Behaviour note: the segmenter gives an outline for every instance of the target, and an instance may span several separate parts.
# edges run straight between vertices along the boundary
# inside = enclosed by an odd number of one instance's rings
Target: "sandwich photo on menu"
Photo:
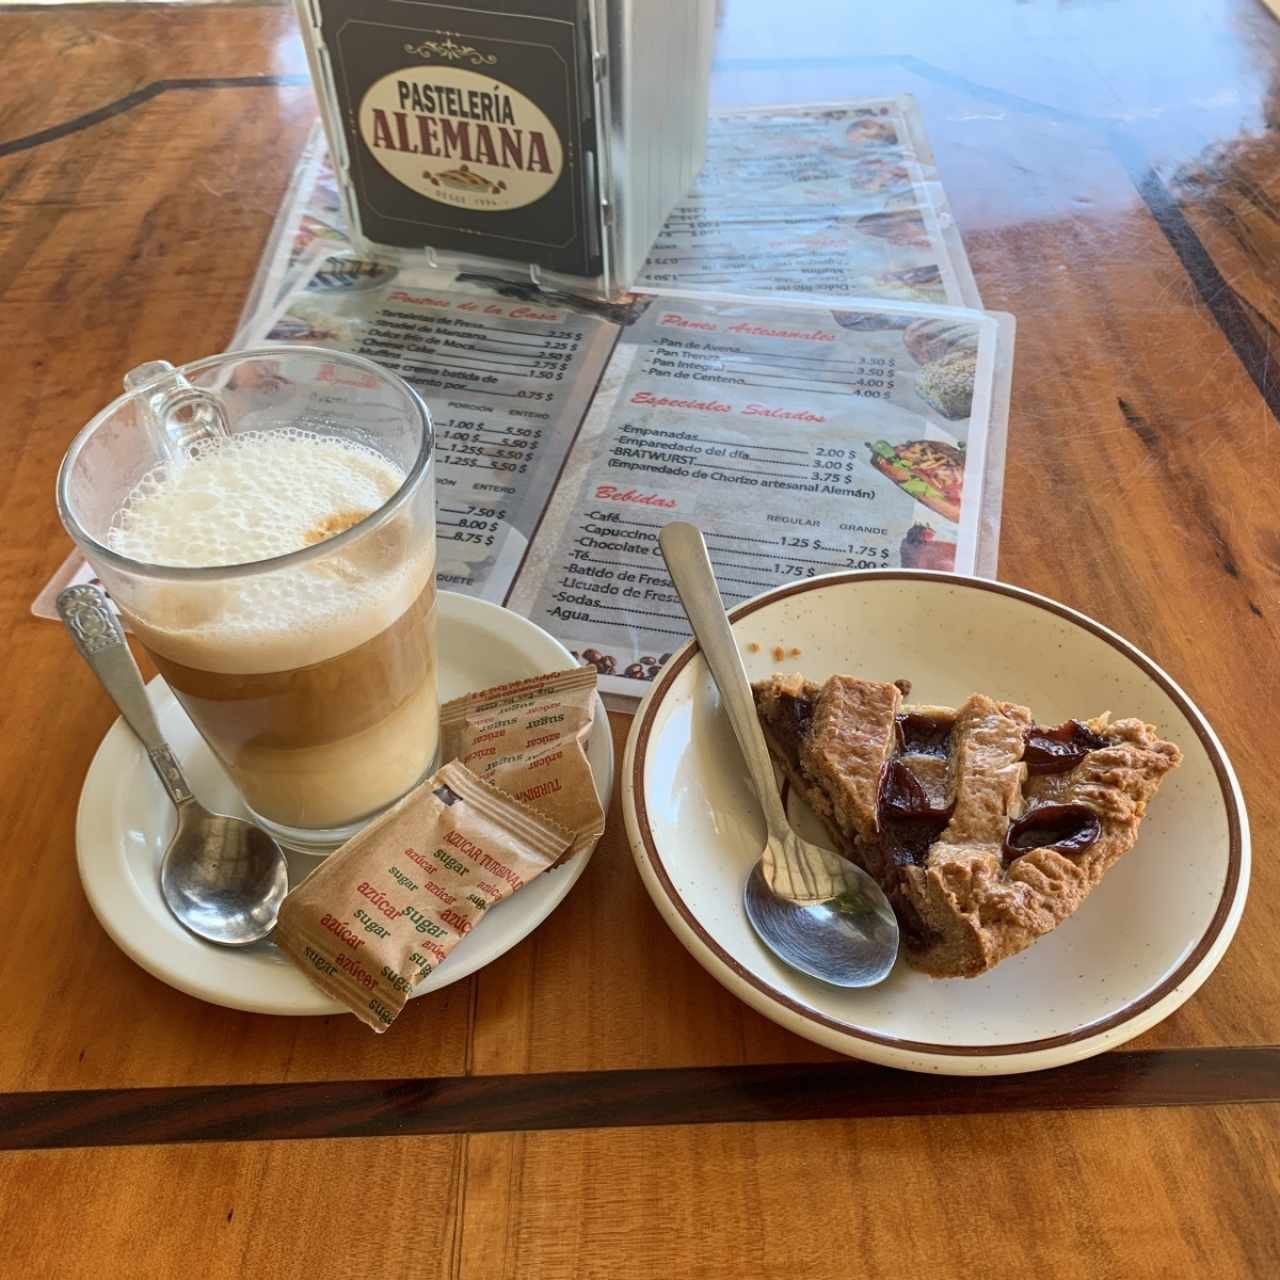
[[[959,519],[964,478],[964,450],[943,442],[931,440],[917,440],[894,446],[882,439],[869,446],[873,466],[896,483],[902,490],[939,515],[953,522]]]

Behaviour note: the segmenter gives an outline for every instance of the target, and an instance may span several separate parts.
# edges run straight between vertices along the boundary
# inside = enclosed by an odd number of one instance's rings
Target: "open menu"
[[[637,290],[622,307],[521,295],[522,289],[438,272],[401,270],[387,279],[341,269],[321,257],[306,280],[250,335],[251,345],[313,344],[366,355],[407,378],[427,399],[436,428],[440,583],[514,608],[559,637],[579,659],[596,665],[605,692],[636,696],[689,633],[657,547],[657,531],[667,519],[689,519],[705,528],[723,596],[730,605],[793,579],[844,569],[912,567],[969,572],[979,568],[998,523],[988,483],[989,454],[1001,451],[1007,410],[1013,320],[981,311],[869,300],[776,301],[742,296]],[[288,377],[288,352],[282,351],[273,377]]]
[[[581,299],[508,279],[359,260],[351,250],[323,145],[313,138],[294,178],[233,345],[280,350],[263,358],[273,378],[289,378],[289,345],[324,346],[367,356],[406,378],[430,406],[435,429],[440,585],[515,608],[561,639],[579,660],[596,666],[604,692],[635,698],[690,633],[658,551],[657,531],[668,519],[689,519],[704,528],[723,596],[729,606],[787,581],[834,571],[905,567],[993,574],[998,536],[1013,336],[1012,318],[953,305],[978,298],[910,99],[870,99],[849,103],[722,113],[712,119],[706,170],[694,191],[676,208],[646,267],[645,285],[615,304]],[[74,557],[45,589],[33,609],[49,617],[55,590],[92,572]]]

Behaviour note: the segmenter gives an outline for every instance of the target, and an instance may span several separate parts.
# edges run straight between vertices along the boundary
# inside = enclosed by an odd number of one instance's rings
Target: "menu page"
[[[673,209],[638,281],[642,286],[750,293],[885,297],[974,306],[981,304],[963,248],[944,196],[914,100],[906,97],[719,112],[709,118],[705,165],[690,194]]]
[[[311,263],[309,277],[249,336],[246,346],[279,343],[315,345],[366,356],[405,378],[427,400],[435,431],[439,583],[443,586],[495,601],[503,601],[572,443],[615,340],[619,326],[591,310],[514,297],[437,272],[417,272],[323,255]]]
[[[999,409],[1008,391],[1012,318],[974,311],[903,304],[795,303],[671,293],[649,297],[643,317],[625,331],[508,601],[596,667],[608,692],[636,695],[690,632],[660,556],[656,534],[668,519],[690,520],[704,529],[722,594],[729,606],[791,580],[835,571],[903,567],[972,572],[980,544],[986,452],[992,435],[1004,436]]]
[[[709,118],[705,166],[691,193],[673,209],[641,275],[641,286],[749,293],[861,296],[980,306],[980,298],[913,98],[906,96],[714,112]],[[237,333],[237,347],[299,280],[305,257],[320,243],[334,253],[351,250],[339,190],[319,124],[307,144],[278,217]]]

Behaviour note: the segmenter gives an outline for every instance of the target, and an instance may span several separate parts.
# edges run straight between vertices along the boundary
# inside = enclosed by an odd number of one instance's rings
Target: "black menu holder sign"
[[[595,71],[587,0],[487,0],[483,8],[421,0],[305,0],[300,4],[335,158],[347,190],[348,213],[360,237],[376,246],[507,260],[571,276],[601,276],[603,211],[598,179],[598,130],[593,85]]]

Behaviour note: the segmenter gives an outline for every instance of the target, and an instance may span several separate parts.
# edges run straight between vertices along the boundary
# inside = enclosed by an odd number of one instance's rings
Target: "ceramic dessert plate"
[[[174,826],[174,812],[137,739],[119,719],[103,739],[86,776],[77,817],[76,838],[80,877],[93,911],[116,944],[140,966],[169,985],[214,1004],[256,1012],[293,1015],[323,1015],[345,1011],[321,992],[269,942],[238,950],[216,947],[189,934],[171,917],[160,896],[157,869]],[[441,591],[437,615],[441,701],[492,685],[575,665],[567,649],[533,623],[496,605]],[[491,910],[413,994],[421,995],[460,980],[497,958],[533,931],[566,896],[589,862],[590,853],[578,855]],[[199,799],[215,811],[244,814],[235,789],[163,681],[157,677],[148,687],[162,732],[175,750]],[[598,699],[588,752],[598,794],[607,808],[613,777],[612,742],[604,704]],[[308,855],[290,854],[290,881],[294,884],[318,863]]]
[[[1002,584],[941,574],[887,571],[833,575],[795,583],[745,603],[730,614],[750,679],[793,670],[821,683],[833,673],[912,681],[912,703],[956,706],[974,690],[1029,706],[1043,725],[1107,711],[1150,721],[1185,754],[1150,805],[1136,846],[1119,860],[1076,913],[1034,945],[976,979],[935,980],[901,961],[882,985],[862,991],[834,988],[785,966],[756,938],[742,909],[742,887],[763,843],[763,823],[705,664],[692,643],[671,658],[636,715],[623,764],[622,795],[628,834],[643,881],[666,922],[700,963],[736,996],[786,1028],[842,1053],[892,1066],[951,1074],[1011,1073],[1061,1065],[1124,1043],[1168,1015],[1194,993],[1221,959],[1237,927],[1249,880],[1249,835],[1242,797],[1231,765],[1207,721],[1171,678],[1141,652],[1096,622],[1043,597]],[[814,815],[793,798],[792,819],[810,839],[831,844]]]

